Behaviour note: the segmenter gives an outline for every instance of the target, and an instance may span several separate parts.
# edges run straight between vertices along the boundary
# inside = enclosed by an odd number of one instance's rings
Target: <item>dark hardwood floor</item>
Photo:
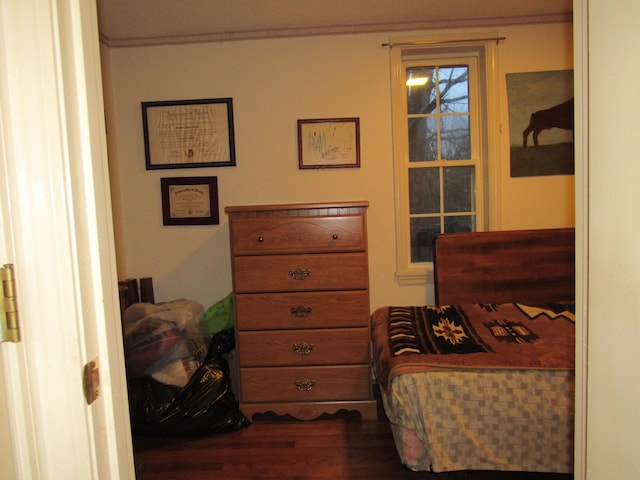
[[[409,471],[401,465],[394,446],[392,435],[382,409],[379,409],[378,421],[363,421],[357,412],[345,412],[308,422],[266,414],[257,416],[249,427],[235,432],[200,437],[173,439],[141,437],[134,437],[134,450],[138,480],[261,479],[295,479],[442,480],[571,480],[573,475],[538,474],[503,472],[456,472],[436,474]]]

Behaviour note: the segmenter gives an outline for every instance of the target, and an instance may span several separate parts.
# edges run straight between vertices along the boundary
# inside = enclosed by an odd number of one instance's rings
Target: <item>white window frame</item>
[[[441,65],[470,64],[469,80],[470,112],[476,121],[472,122],[471,141],[475,163],[465,162],[466,165],[476,165],[477,186],[476,193],[476,230],[481,231],[496,227],[498,217],[497,210],[499,191],[499,134],[496,70],[497,58],[496,40],[486,40],[486,37],[499,38],[485,33],[474,40],[467,34],[464,39],[449,37],[445,39],[424,38],[416,39],[390,39],[393,127],[396,224],[396,278],[399,284],[433,284],[433,263],[412,263],[411,259],[408,172],[410,167],[417,167],[409,161],[407,121],[407,105],[405,75],[406,67],[412,65]],[[455,166],[457,162],[447,161],[446,165]],[[475,59],[475,67],[469,63],[469,59]],[[435,162],[429,162],[429,166],[436,166]]]

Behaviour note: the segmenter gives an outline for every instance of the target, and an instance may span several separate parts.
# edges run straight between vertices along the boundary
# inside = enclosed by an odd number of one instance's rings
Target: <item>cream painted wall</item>
[[[640,3],[634,0],[623,0],[613,3],[606,0],[589,0],[588,46],[589,60],[589,171],[589,193],[588,318],[588,327],[587,474],[589,480],[611,479],[640,480],[640,456],[637,451],[640,440],[640,414],[638,410],[640,387],[638,368],[640,361],[638,342],[640,338],[640,228],[638,217],[640,167],[637,144],[640,121],[638,117],[640,62],[638,51],[640,40],[637,22],[640,17]]]
[[[395,281],[394,197],[391,126],[389,53],[381,44],[391,36],[413,35],[417,32],[397,32],[391,35],[375,34],[343,35],[115,49],[103,52],[109,140],[119,272],[120,278],[153,276],[157,301],[185,297],[210,305],[231,291],[228,223],[223,208],[228,205],[324,201],[369,200],[368,218],[372,309],[388,304],[421,304],[433,301],[432,285],[401,286]],[[574,226],[573,176],[514,179],[509,178],[508,120],[505,73],[572,68],[572,44],[570,23],[500,28],[498,33],[508,38],[499,46],[500,120],[503,129],[500,159],[493,159],[501,183],[495,194],[499,201],[493,224],[497,228],[526,228]],[[145,171],[140,102],[168,100],[233,97],[237,167]],[[296,119],[307,118],[360,117],[362,168],[301,172],[297,167]],[[206,176],[218,176],[221,223],[215,227],[163,227],[160,197],[160,178],[164,176]]]
[[[506,229],[573,227],[575,221],[574,194],[574,177],[569,175],[538,177],[510,178],[509,163],[509,120],[506,90],[506,74],[513,73],[573,69],[572,28],[570,24],[559,25],[538,27],[522,27],[506,32],[507,38],[500,50],[499,62],[501,75],[501,124],[503,131],[501,145],[501,168],[499,172],[501,193],[500,210],[497,214],[498,218],[497,228]]]

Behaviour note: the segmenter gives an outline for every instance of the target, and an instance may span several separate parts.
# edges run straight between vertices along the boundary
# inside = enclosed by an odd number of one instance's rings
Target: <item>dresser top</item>
[[[275,211],[308,210],[328,210],[355,209],[368,207],[369,203],[368,201],[352,201],[348,202],[306,203],[283,204],[261,205],[252,205],[230,206],[225,207],[225,212],[229,214],[232,213],[255,212],[264,211],[262,212]]]

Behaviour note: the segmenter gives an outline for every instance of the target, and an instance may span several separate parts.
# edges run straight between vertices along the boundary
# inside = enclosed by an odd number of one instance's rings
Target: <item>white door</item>
[[[0,388],[0,408],[7,412],[8,430],[3,427],[0,442],[2,458],[10,456],[14,473],[3,467],[1,477],[24,479],[134,479],[133,462],[119,318],[117,286],[106,154],[106,146],[95,0],[1,0],[0,5],[0,222],[0,263],[14,263],[22,342],[0,344],[0,360],[5,388]],[[98,359],[101,394],[90,406],[84,399],[82,380],[83,365]]]

